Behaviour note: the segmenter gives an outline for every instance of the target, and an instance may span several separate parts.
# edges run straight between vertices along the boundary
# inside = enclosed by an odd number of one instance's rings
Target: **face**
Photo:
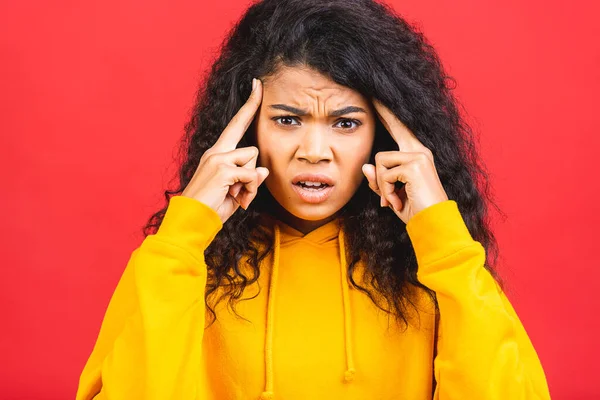
[[[263,184],[282,208],[282,220],[305,233],[333,219],[336,213],[351,199],[364,178],[361,167],[369,161],[374,139],[376,114],[371,103],[358,92],[334,82],[320,73],[306,67],[281,67],[275,75],[263,79],[263,99],[256,117],[256,139],[259,150],[258,165],[267,167],[270,173]],[[300,174],[321,174],[330,179],[330,185],[325,189],[303,189],[295,183]]]

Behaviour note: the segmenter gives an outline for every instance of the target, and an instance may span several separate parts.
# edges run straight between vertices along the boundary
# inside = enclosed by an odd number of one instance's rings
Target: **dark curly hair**
[[[181,164],[177,188],[165,191],[165,206],[151,217],[144,228],[144,235],[154,234],[160,225],[172,196],[181,194],[190,181],[204,152],[214,144],[231,119],[250,95],[252,77],[264,79],[275,73],[280,66],[307,66],[340,84],[357,91],[368,98],[376,98],[392,110],[433,154],[440,179],[449,198],[456,201],[470,233],[486,250],[486,267],[502,287],[502,282],[493,267],[498,255],[496,240],[489,226],[488,203],[498,208],[492,201],[488,175],[478,156],[474,134],[460,114],[458,102],[451,92],[455,80],[446,74],[435,50],[422,33],[398,15],[387,5],[368,0],[264,0],[251,5],[223,42],[220,53],[198,90],[197,97],[180,149]],[[410,295],[413,286],[424,288],[435,302],[435,293],[418,282],[416,257],[403,222],[388,208],[380,208],[378,195],[371,190],[366,178],[340,213],[347,238],[348,275],[353,286],[367,294],[374,303],[406,327],[408,306],[416,307]],[[257,281],[260,273],[259,263],[272,251],[273,233],[259,225],[260,216],[274,200],[265,186],[261,185],[259,192],[247,211],[239,209],[230,217],[204,254],[209,276],[205,296],[206,305],[215,321],[216,317],[211,299],[219,287],[227,289],[216,300],[228,299],[228,306],[235,310],[235,304],[243,294],[245,287]],[[397,145],[378,119],[370,163],[374,164],[374,156],[378,151],[398,150]],[[361,287],[352,276],[358,262],[362,259],[365,266],[363,279],[370,287]],[[252,274],[245,276],[239,264],[243,254],[249,255]],[[237,147],[255,145],[254,135],[247,133]]]

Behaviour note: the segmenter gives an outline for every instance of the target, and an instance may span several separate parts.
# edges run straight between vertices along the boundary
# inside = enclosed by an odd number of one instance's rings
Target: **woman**
[[[478,159],[469,128],[460,117],[438,57],[424,37],[386,7],[370,0],[266,0],[252,5],[232,31],[203,88],[187,130],[179,188],[166,192],[167,204],[148,221],[145,241],[133,252],[108,308],[97,342],[81,376],[77,399],[473,399],[517,399],[550,398],[543,369],[525,330],[502,289],[492,267],[496,244],[486,222],[487,178]]]

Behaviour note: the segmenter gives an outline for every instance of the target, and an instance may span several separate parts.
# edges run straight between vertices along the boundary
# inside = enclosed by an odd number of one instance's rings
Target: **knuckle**
[[[250,187],[251,187],[255,184],[258,175],[256,171],[251,169],[248,169],[247,174],[247,178],[249,182],[246,184]]]
[[[387,183],[388,181],[394,173],[394,171],[389,170],[384,172],[383,172],[381,177],[383,182]]]
[[[220,163],[216,165],[216,173],[221,175],[225,173],[228,169],[228,167],[226,164]]]
[[[230,122],[230,126],[233,126],[238,125],[239,121],[240,123],[240,118],[241,118],[239,113],[237,113],[231,118]]]
[[[211,149],[209,151],[205,152],[204,156],[207,162],[217,162],[219,158],[220,157],[218,157],[220,153],[215,150]]]
[[[427,153],[431,151],[429,150],[423,151],[418,153],[418,160],[421,162],[425,162],[430,161],[430,154]]]
[[[411,171],[413,173],[418,173],[421,169],[422,166],[418,163],[410,163],[409,166],[409,171]]]
[[[212,148],[210,148],[204,152],[201,157],[201,160],[206,160],[210,158],[213,153],[213,152]]]

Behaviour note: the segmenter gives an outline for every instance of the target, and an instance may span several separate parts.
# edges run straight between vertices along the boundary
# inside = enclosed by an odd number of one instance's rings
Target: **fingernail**
[[[252,80],[252,91],[253,93],[256,88],[257,84],[257,81],[254,77]]]

